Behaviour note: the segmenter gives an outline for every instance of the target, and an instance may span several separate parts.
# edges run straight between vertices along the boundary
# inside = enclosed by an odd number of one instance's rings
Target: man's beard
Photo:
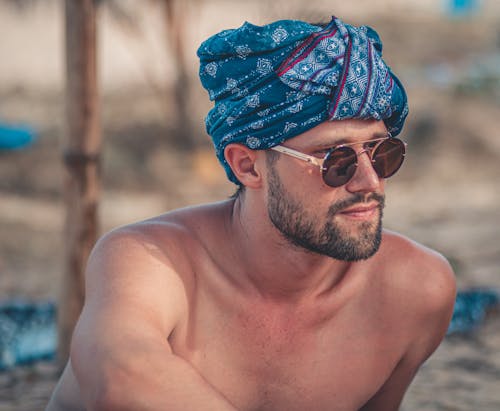
[[[269,167],[268,212],[271,222],[288,242],[302,249],[344,261],[357,261],[367,259],[375,254],[380,246],[382,235],[382,218],[385,196],[374,193],[367,195],[356,193],[349,199],[337,202],[330,207],[323,221],[319,218],[308,213],[301,204],[285,191],[277,174],[272,166]],[[335,214],[348,207],[365,202],[375,199],[379,204],[379,216],[377,221],[366,221],[353,223],[359,234],[351,235],[338,224],[334,222]]]

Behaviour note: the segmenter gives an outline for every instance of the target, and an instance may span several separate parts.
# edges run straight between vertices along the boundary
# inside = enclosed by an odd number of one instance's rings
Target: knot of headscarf
[[[213,141],[218,159],[223,165],[230,180],[239,184],[224,157],[224,149],[228,143],[241,143],[253,149],[267,149],[308,130],[326,120],[359,119],[375,119],[384,121],[389,132],[394,136],[400,133],[408,112],[407,99],[403,86],[382,59],[382,44],[375,30],[365,26],[359,28],[346,24],[334,17],[325,28],[295,20],[282,20],[263,26],[257,26],[247,23],[238,29],[222,31],[203,42],[198,51],[200,62],[200,78],[215,105],[206,118],[206,128]]]

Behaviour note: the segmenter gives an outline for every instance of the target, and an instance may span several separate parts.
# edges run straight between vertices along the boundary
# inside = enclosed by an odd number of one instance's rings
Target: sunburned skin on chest
[[[310,334],[316,329],[317,331],[322,318],[313,318],[312,314],[305,312],[299,308],[294,308],[285,307],[275,304],[261,304],[250,306],[246,309],[240,309],[236,317],[241,332],[247,336],[253,335],[265,340],[272,341],[278,345],[285,344],[289,344],[296,338]]]
[[[378,389],[388,377],[396,365],[400,355],[385,344],[381,335],[362,333],[354,324],[354,311],[347,310],[332,316],[324,309],[313,312],[304,308],[291,308],[284,305],[261,302],[249,302],[219,311],[209,304],[203,307],[198,305],[196,314],[190,318],[195,322],[187,333],[179,333],[171,344],[175,353],[190,362],[210,384],[222,393],[242,411],[266,411],[314,409],[320,411],[342,410],[353,411],[362,406]]]

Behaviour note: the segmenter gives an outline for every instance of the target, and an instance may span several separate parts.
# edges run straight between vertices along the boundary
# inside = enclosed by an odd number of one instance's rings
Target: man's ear
[[[257,151],[251,149],[242,144],[232,143],[225,146],[224,153],[225,158],[238,180],[245,186],[251,188],[259,188],[262,184],[262,175],[257,164],[257,159],[258,155]]]

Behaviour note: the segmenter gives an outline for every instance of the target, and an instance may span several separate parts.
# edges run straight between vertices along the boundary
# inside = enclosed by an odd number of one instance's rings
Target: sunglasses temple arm
[[[323,160],[294,150],[287,147],[281,146],[276,146],[271,148],[271,149],[296,158],[317,166],[321,168],[323,167]]]

